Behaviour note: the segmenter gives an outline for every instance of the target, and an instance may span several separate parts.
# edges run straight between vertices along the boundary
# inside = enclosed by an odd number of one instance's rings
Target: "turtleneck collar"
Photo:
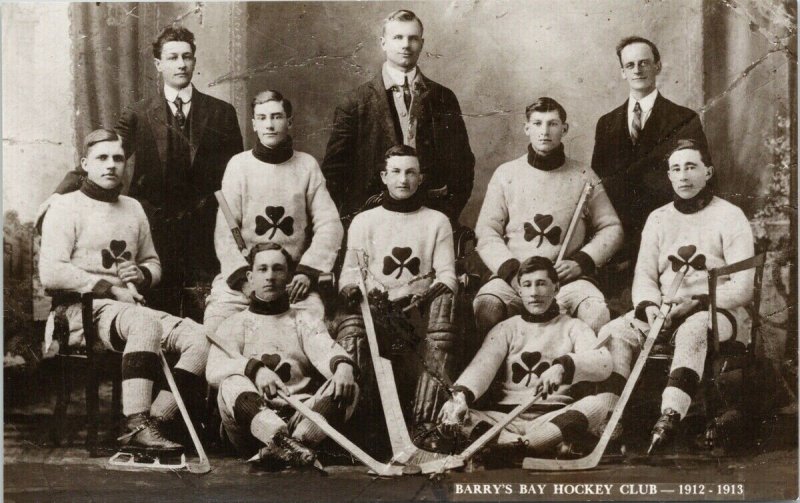
[[[402,213],[410,213],[416,211],[421,207],[423,202],[421,193],[419,190],[409,198],[402,200],[393,199],[387,190],[385,190],[382,199],[382,205],[385,210]]]
[[[289,160],[293,155],[292,138],[288,135],[287,138],[280,144],[273,148],[266,147],[258,140],[253,150],[253,155],[260,161],[271,164],[280,164]]]
[[[287,294],[283,294],[273,301],[265,301],[256,296],[254,291],[250,296],[250,303],[249,310],[254,313],[265,315],[279,315],[289,310],[289,299]]]
[[[555,170],[563,165],[566,159],[564,151],[564,144],[560,145],[547,156],[543,156],[537,153],[529,143],[528,148],[528,163],[533,167],[540,170],[547,171]]]
[[[554,298],[551,304],[545,312],[541,314],[535,314],[531,313],[524,309],[521,316],[524,320],[530,323],[544,323],[549,321],[553,319],[558,316],[560,312],[558,304]]]
[[[686,214],[692,214],[700,211],[708,205],[713,198],[714,194],[710,184],[707,184],[700,192],[693,197],[688,199],[683,199],[675,193],[673,193],[673,200],[675,208],[680,212]]]
[[[122,184],[120,184],[116,187],[112,189],[105,189],[89,179],[85,178],[80,188],[80,191],[87,196],[98,201],[109,202],[116,202],[122,190]]]

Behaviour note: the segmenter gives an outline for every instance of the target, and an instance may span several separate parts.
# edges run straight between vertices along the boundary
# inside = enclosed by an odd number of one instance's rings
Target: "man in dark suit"
[[[426,174],[424,190],[428,193],[426,205],[445,213],[455,225],[472,192],[475,159],[470,147],[458,100],[452,91],[422,75],[416,64],[424,44],[422,23],[412,11],[398,10],[389,15],[384,22],[381,46],[387,58],[379,75],[355,89],[336,107],[333,128],[322,165],[329,191],[341,214],[346,220],[361,208],[369,197],[382,192],[383,186],[379,174],[383,166],[383,155],[392,145],[405,144],[417,149],[422,169]]]
[[[164,272],[160,286],[148,295],[148,303],[153,307],[176,314],[182,305],[183,288],[209,284],[219,270],[213,240],[217,206],[214,192],[220,188],[223,174],[229,158],[243,150],[242,138],[234,108],[230,104],[200,92],[192,86],[191,81],[196,63],[194,35],[186,28],[167,26],[153,44],[154,63],[163,80],[163,87],[155,97],[137,102],[124,110],[115,128],[122,138],[126,156],[135,155],[128,195],[137,199],[145,209],[150,223],[157,252],[161,259]],[[83,174],[78,170],[67,175],[55,192],[62,193],[76,190]]]
[[[621,40],[616,49],[621,67],[622,78],[627,81],[630,90],[629,99],[619,107],[600,118],[597,124],[591,168],[602,178],[605,189],[622,222],[625,235],[625,244],[615,259],[616,264],[628,263],[628,270],[632,271],[638,251],[641,231],[650,212],[672,200],[672,189],[665,175],[666,157],[676,139],[693,139],[707,149],[707,140],[697,113],[674,103],[661,95],[656,86],[656,79],[661,70],[660,54],[655,44],[644,38],[633,36]]]

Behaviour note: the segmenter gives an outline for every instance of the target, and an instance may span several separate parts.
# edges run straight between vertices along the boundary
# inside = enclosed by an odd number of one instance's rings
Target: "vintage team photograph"
[[[794,500],[798,499],[797,124],[797,4],[791,0],[433,0],[419,1],[4,3],[2,7],[3,335],[3,495],[7,501],[609,501]]]

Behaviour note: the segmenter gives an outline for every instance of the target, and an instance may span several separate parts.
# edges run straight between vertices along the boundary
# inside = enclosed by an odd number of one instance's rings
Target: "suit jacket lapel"
[[[197,151],[202,140],[208,118],[207,108],[205,105],[205,95],[195,89],[193,90],[192,105],[189,116],[190,134],[190,163],[193,164]]]
[[[168,138],[168,129],[169,125],[166,115],[166,109],[167,105],[166,100],[161,91],[151,102],[148,108],[147,116],[155,142],[160,162],[162,169],[164,163],[167,158]]]
[[[618,131],[621,137],[620,140],[627,146],[632,147],[633,145],[627,118],[628,100],[626,100],[621,107],[617,108],[614,115],[613,131]]]
[[[662,135],[662,131],[665,118],[665,112],[664,108],[666,100],[658,93],[649,117],[643,128],[640,138],[640,144],[650,146],[658,143]]]
[[[369,83],[372,90],[373,98],[375,101],[382,128],[386,136],[391,139],[392,144],[398,142],[391,110],[390,111],[387,94],[383,82],[382,72]]]

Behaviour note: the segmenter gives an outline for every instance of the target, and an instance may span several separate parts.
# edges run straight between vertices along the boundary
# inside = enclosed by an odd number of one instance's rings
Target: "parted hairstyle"
[[[388,23],[392,21],[407,21],[405,22],[416,21],[419,25],[421,34],[424,33],[424,27],[422,22],[415,13],[409,10],[404,9],[400,9],[393,12],[388,15],[384,20],[382,26],[382,35],[385,35],[385,28]]]
[[[192,50],[193,56],[196,52],[195,37],[191,31],[181,26],[173,25],[169,25],[162,30],[152,45],[153,50],[153,54],[156,59],[161,59],[161,54],[164,43],[176,41],[179,42],[185,42],[189,44]]]
[[[251,269],[254,263],[254,261],[258,253],[269,250],[276,250],[281,252],[286,259],[288,270],[293,273],[294,269],[294,261],[291,256],[286,250],[285,248],[278,244],[273,242],[268,242],[264,243],[260,243],[254,246],[250,251],[248,259]]]
[[[555,269],[552,261],[545,257],[539,256],[533,256],[524,260],[521,264],[517,274],[518,281],[524,274],[528,274],[536,271],[543,270],[547,272],[548,277],[554,283],[558,284],[558,275]]]
[[[101,129],[97,129],[91,132],[85,137],[83,145],[82,157],[88,157],[88,153],[92,146],[102,142],[110,142],[121,141],[121,137],[114,131],[110,129],[102,128]]]
[[[711,157],[708,148],[693,139],[678,139],[674,144],[665,157],[664,161],[668,168],[669,159],[673,153],[682,150],[694,150],[699,152],[702,162],[707,166],[711,166]]]
[[[654,58],[654,63],[660,63],[660,54],[658,49],[654,43],[649,40],[639,36],[629,36],[622,39],[616,46],[616,52],[621,66],[622,66],[621,53],[623,49],[629,45],[636,43],[644,43],[650,47]]]
[[[418,158],[418,155],[416,149],[410,146],[404,144],[401,144],[390,147],[385,153],[384,156],[384,161],[383,170],[385,170],[388,164],[388,160],[392,157],[396,157],[409,156]]]
[[[547,97],[540,97],[533,103],[527,106],[525,110],[526,120],[529,120],[533,112],[544,112],[557,111],[562,122],[566,122],[567,114],[563,106],[554,99]]]
[[[291,119],[293,112],[293,108],[291,102],[278,91],[274,90],[264,90],[255,95],[251,103],[251,112],[254,112],[255,107],[260,104],[266,103],[272,101],[279,102],[282,106],[287,117]]]

